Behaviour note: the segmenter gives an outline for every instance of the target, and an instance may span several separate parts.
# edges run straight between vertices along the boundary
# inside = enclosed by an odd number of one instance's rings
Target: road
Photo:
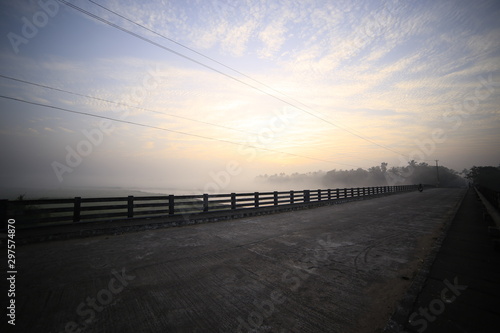
[[[412,192],[318,208],[181,227],[149,230],[118,235],[66,240],[23,245],[17,249],[16,263],[19,268],[16,283],[16,327],[19,332],[324,332],[374,332],[381,331],[447,222],[451,220],[464,193],[461,189],[433,189],[422,192]]]

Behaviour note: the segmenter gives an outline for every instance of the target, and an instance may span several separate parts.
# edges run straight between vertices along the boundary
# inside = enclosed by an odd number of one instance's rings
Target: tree
[[[384,174],[388,171],[387,170],[388,163],[384,162],[382,162],[380,167],[383,174]]]
[[[394,167],[388,168],[388,163],[382,162],[380,166],[374,166],[366,170],[362,168],[347,170],[340,170],[334,169],[327,172],[320,171],[304,173],[294,173],[290,175],[282,173],[260,178],[270,183],[295,185],[307,188],[314,186],[324,186],[329,188],[342,187],[355,187],[372,186],[422,184],[436,184],[436,168],[424,162],[418,163],[412,159],[407,166]],[[459,187],[464,186],[464,181],[458,172],[440,165],[439,171],[441,186],[446,187]]]
[[[500,190],[500,167],[486,166],[482,166],[478,167],[474,165],[467,174],[466,178],[474,184],[489,188],[496,190]]]

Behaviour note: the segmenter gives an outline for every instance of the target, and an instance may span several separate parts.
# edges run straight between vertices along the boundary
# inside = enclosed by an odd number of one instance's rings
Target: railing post
[[[292,190],[290,190],[290,204],[294,204],[294,191]]]
[[[329,189],[327,190],[328,196],[328,201],[332,200],[331,199],[331,189]]]
[[[310,192],[311,191],[307,190],[302,191],[304,192],[304,202],[309,202],[310,200]]]
[[[254,192],[254,204],[255,208],[258,208],[259,206],[259,192]]]
[[[321,189],[318,189],[318,193],[317,191],[318,195],[318,202],[322,201],[321,200]]]
[[[236,209],[236,195],[235,193],[231,193],[231,209],[234,210]]]
[[[347,198],[347,188],[344,188],[343,190],[344,194],[344,198]]]
[[[203,212],[208,212],[209,208],[208,199],[208,194],[203,194]]]
[[[340,197],[340,190],[338,187],[336,190],[336,199],[338,200]]]
[[[133,205],[134,197],[132,196],[128,196],[127,203],[127,216],[128,218],[132,218],[133,216]]]
[[[79,222],[80,220],[81,202],[81,197],[75,197],[74,202],[73,220],[73,222]]]
[[[278,204],[278,192],[276,191],[275,190],[273,194],[274,202],[274,206],[277,206]]]
[[[174,195],[170,195],[168,196],[169,200],[169,215],[174,215],[175,211],[175,204],[174,200],[175,196]]]

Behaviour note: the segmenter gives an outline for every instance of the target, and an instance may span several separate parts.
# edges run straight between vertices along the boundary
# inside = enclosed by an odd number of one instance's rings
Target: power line
[[[22,99],[1,95],[0,98],[8,99],[24,103],[53,109],[65,112],[97,118],[118,122],[142,127],[165,131],[193,137],[235,145],[248,147],[261,150],[298,157],[329,163],[354,167],[360,167],[358,166],[336,162],[312,157],[291,153],[260,147],[246,143],[237,142],[196,134],[169,129],[162,127],[144,124],[139,123],[95,114],[63,108],[46,104],[28,101]]]
[[[263,86],[272,91],[290,99],[291,100],[308,108],[311,108],[303,103],[297,100],[292,97],[287,95],[260,81],[242,72],[219,61],[198,51],[183,44],[175,40],[157,32],[151,29],[146,26],[132,20],[123,15],[104,6],[92,0],[88,0],[88,1],[105,10],[127,21],[148,31],[183,48],[188,50],[200,56],[213,62],[230,70]]]
[[[116,12],[92,0],[87,0],[90,2],[101,8],[122,18],[127,21],[148,31],[177,45],[192,52],[218,64],[263,86],[307,108],[311,109],[309,106],[283,93],[260,81],[253,78],[248,75],[243,73],[212,58],[183,44],[161,34]],[[331,125],[341,129],[357,137],[367,141],[383,148],[391,150],[391,151],[404,156],[404,155],[383,145],[377,143],[358,134],[352,133],[357,131],[353,129],[347,129],[347,127],[332,123],[329,121],[316,115],[306,111],[299,108],[300,110],[309,114]]]
[[[352,135],[377,146],[395,153],[406,157],[405,155],[391,148],[387,147],[345,128],[334,123],[300,107],[278,96],[270,94],[262,89],[221,71],[213,67],[192,58],[186,55],[171,49],[165,46],[155,42],[147,38],[122,27],[103,18],[87,11],[82,8],[63,0],[57,0],[60,2],[82,13],[106,24],[119,30],[165,50],[213,71],[238,82],[261,92],[271,97],[291,106],[320,120],[333,126],[343,130]],[[166,38],[162,35],[150,29],[132,21],[104,7],[97,4],[99,6],[114,13],[119,16],[160,36]],[[210,58],[203,55],[205,58],[210,59],[220,64],[220,63]],[[227,66],[223,65],[225,67],[235,71],[235,70]],[[199,52],[195,51],[196,53],[201,55]],[[181,44],[176,42],[176,44],[181,45]],[[96,4],[95,2],[91,1],[92,3]],[[249,77],[243,74],[245,77]],[[298,103],[305,105],[299,102]]]
[[[88,0],[88,1],[101,8],[127,21],[152,33],[164,39],[196,54],[236,73],[247,78],[248,79],[265,87],[270,90],[283,96],[305,107],[310,110],[312,110],[310,106],[262,82],[236,69],[198,51],[175,40],[164,35],[117,12],[92,0]],[[328,123],[362,139],[386,149],[391,149],[383,145],[378,144],[368,139],[364,138],[361,134],[357,135],[351,132],[359,132],[352,128],[331,123],[329,121],[312,114],[311,115],[320,119]],[[323,116],[326,116],[317,110],[315,111]],[[392,151],[400,155],[404,155],[393,150]],[[384,5],[380,5],[377,9],[378,10]]]
[[[150,109],[137,106],[130,105],[125,103],[113,101],[93,96],[83,94],[66,90],[45,85],[7,76],[0,74],[0,77],[11,80],[27,84],[44,88],[52,90],[66,93],[78,96],[92,99],[120,106],[124,106],[150,112],[191,121],[209,125],[230,130],[237,131],[254,135],[259,134],[254,132],[234,128],[226,126],[203,121],[182,116],[171,114]]]
[[[191,121],[209,125],[222,128],[241,132],[254,135],[261,135],[258,133],[239,129],[207,122],[194,119],[187,117],[175,115],[158,111],[140,107],[131,105],[125,103],[113,101],[79,93],[70,91],[63,89],[53,87],[46,85],[8,76],[0,74],[0,77],[22,83],[56,91],[96,100],[121,106],[124,106],[150,112]],[[345,156],[353,156],[348,154],[342,153],[336,153]],[[278,142],[283,142],[282,140],[276,139],[272,139]],[[375,161],[363,158],[359,158],[363,160],[368,160],[373,162]]]
[[[312,109],[308,105],[262,82],[238,70],[219,61],[196,50],[183,44],[156,31],[151,29],[146,26],[135,21],[111,9],[92,0],[88,0],[88,1],[101,8],[125,20],[150,32],[162,38],[196,54],[215,63],[228,69],[248,79],[265,87],[270,90],[283,96],[309,109]],[[341,126],[337,124],[330,124],[348,132],[354,135],[354,134],[348,131],[346,126]],[[349,130],[357,132],[357,131],[349,127]],[[324,116],[321,112],[315,111],[318,113]],[[324,121],[326,120],[319,118]],[[380,4],[379,8],[382,6]]]

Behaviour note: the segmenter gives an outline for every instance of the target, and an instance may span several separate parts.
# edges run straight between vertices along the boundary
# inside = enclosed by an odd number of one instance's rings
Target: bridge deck
[[[422,192],[412,192],[338,205],[265,216],[245,218],[221,222],[106,236],[25,245],[18,248],[16,261],[19,268],[16,283],[16,327],[22,331],[55,332],[149,332],[248,332],[253,329],[257,332],[373,332],[382,329],[448,221],[453,217],[464,194],[464,189],[434,189]]]
[[[427,333],[454,332],[468,332],[495,333],[499,331],[500,315],[500,252],[494,250],[493,238],[488,234],[488,226],[492,224],[483,218],[483,208],[474,190],[470,188],[445,238],[433,264],[430,269],[422,289],[404,321],[404,331],[410,333],[417,333],[423,331]]]

